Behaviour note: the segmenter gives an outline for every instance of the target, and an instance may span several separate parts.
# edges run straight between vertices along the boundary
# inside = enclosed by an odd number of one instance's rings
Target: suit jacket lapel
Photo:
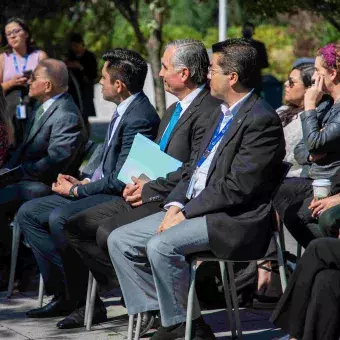
[[[63,101],[69,95],[67,94],[65,95],[63,95],[56,100],[43,114],[38,123],[38,124],[33,132],[29,130],[28,133],[26,143],[30,142],[36,135],[50,116],[51,116],[62,100]],[[31,122],[32,125],[34,120],[34,118]]]
[[[203,89],[191,103],[188,108],[184,111],[176,125],[173,130],[169,138],[169,142],[170,141],[176,131],[187,121],[198,108],[204,98],[208,95],[210,91],[205,86]]]
[[[128,115],[133,109],[145,96],[146,95],[142,92],[133,100],[127,108],[120,120],[118,125],[115,130],[111,142],[108,146],[109,147],[105,147],[109,141],[110,139],[110,135],[109,137],[107,132],[106,136],[107,135],[104,146],[104,151],[102,164],[103,163],[105,162],[110,149],[115,142],[114,143],[115,138],[116,140],[117,134]]]
[[[158,129],[157,138],[156,137],[155,143],[159,144],[160,141],[169,123],[173,113],[176,106],[177,102],[176,102],[170,106],[166,111],[162,119]]]
[[[208,177],[209,178],[211,174],[213,169],[215,168],[217,160],[219,156],[228,143],[229,143],[236,133],[241,126],[248,113],[255,103],[257,101],[258,97],[256,94],[252,94],[248,99],[240,108],[222,139],[217,149],[211,164],[209,168]]]

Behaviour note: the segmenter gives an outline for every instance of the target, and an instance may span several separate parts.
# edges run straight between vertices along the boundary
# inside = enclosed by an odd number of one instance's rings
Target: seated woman
[[[313,198],[312,181],[316,179],[324,178],[329,179],[334,183],[334,176],[340,172],[340,101],[340,52],[340,45],[334,44],[329,44],[324,47],[319,49],[315,63],[315,72],[313,76],[315,84],[306,91],[304,102],[305,111],[300,116],[302,125],[303,139],[303,149],[300,153],[301,158],[309,163],[308,178],[287,178],[281,186],[276,195],[274,201],[275,207],[279,214],[281,219],[294,237],[305,248],[314,238],[323,236],[316,224],[313,225],[316,221],[311,212],[308,208]],[[332,98],[334,103],[329,110],[321,114],[317,109],[317,103],[324,93],[328,93]]]
[[[295,271],[289,283],[272,316],[271,321],[291,335],[283,339],[300,340],[338,340],[340,336],[340,239],[322,238],[310,243],[302,257],[298,263]]]
[[[287,103],[276,110],[281,119],[283,126],[286,145],[286,155],[285,160],[294,164],[289,174],[297,176],[300,174],[302,167],[294,158],[294,148],[302,138],[302,132],[301,121],[299,117],[304,108],[304,96],[306,91],[312,84],[312,78],[314,71],[314,65],[309,63],[310,64],[301,64],[293,68],[289,75],[288,79],[285,83],[285,94],[284,98]]]
[[[14,144],[14,130],[11,119],[8,118],[5,113],[6,107],[6,100],[5,100],[3,91],[1,85],[0,88],[0,170],[6,162],[9,148],[10,145]]]

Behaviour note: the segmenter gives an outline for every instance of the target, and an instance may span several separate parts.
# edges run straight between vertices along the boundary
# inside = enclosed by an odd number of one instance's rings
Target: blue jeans
[[[165,216],[165,212],[160,212],[121,227],[113,231],[108,238],[108,246],[111,259],[121,286],[129,315],[152,310],[160,310],[163,327],[185,322],[186,316],[187,301],[189,285],[190,265],[186,259],[187,255],[198,252],[210,250],[206,220],[205,216],[186,220],[162,233],[157,234],[158,227]],[[193,319],[200,316],[199,304],[196,298]]]
[[[46,197],[33,200],[24,204],[20,209],[17,216],[17,221],[27,241],[30,245],[36,258],[45,283],[46,290],[48,294],[61,295],[66,294],[69,299],[74,300],[85,298],[86,287],[88,274],[88,269],[84,268],[81,261],[76,253],[69,248],[64,232],[64,227],[69,218],[75,214],[96,205],[116,198],[114,195],[97,195],[77,200],[73,200],[57,195],[53,195]]]

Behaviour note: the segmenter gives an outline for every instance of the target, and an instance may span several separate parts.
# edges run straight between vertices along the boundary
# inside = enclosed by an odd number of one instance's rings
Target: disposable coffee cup
[[[317,179],[319,180],[314,180],[312,184],[313,186],[314,199],[317,200],[325,198],[329,196],[331,188],[331,184],[330,180],[326,179]]]

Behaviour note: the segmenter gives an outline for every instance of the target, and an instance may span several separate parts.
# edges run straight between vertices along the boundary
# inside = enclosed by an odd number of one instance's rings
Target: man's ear
[[[181,71],[181,78],[183,82],[184,83],[188,81],[190,77],[190,70],[187,68],[183,68]]]
[[[117,93],[121,93],[125,91],[126,89],[126,85],[120,80],[116,79],[115,81],[115,85],[117,90]]]
[[[239,78],[238,74],[235,72],[233,72],[229,74],[230,84],[230,86],[232,86],[236,84],[238,82]]]
[[[45,89],[45,93],[50,93],[52,92],[54,87],[51,81],[49,80],[47,80],[46,88]]]

